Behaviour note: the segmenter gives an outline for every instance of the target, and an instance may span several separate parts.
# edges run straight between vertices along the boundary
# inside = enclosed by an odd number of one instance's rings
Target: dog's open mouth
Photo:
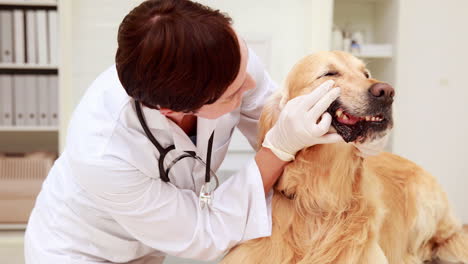
[[[381,122],[385,120],[382,116],[383,115],[359,117],[355,116],[354,116],[346,112],[343,108],[340,108],[336,111],[335,116],[336,118],[339,123],[349,125],[355,125],[357,122],[361,121],[368,122]]]
[[[360,142],[364,141],[368,138],[379,132],[386,130],[391,124],[391,112],[370,114],[363,116],[357,116],[348,112],[344,106],[336,99],[326,111],[332,115],[332,125],[347,143],[348,142],[356,141]]]

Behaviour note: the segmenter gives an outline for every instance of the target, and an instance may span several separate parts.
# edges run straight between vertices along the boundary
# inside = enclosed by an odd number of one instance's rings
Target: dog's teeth
[[[367,116],[365,117],[366,121],[370,121],[371,119],[371,117],[369,116]]]
[[[343,115],[342,118],[344,120],[348,120],[348,116],[347,115]]]
[[[343,112],[342,110],[338,110],[336,113],[337,116],[340,117],[342,117],[340,116],[344,113]]]
[[[377,118],[376,117],[372,117],[372,121],[377,121]]]

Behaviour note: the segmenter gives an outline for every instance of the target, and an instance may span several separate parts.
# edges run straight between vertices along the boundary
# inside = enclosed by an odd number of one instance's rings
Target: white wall
[[[394,152],[414,161],[436,176],[446,191],[456,210],[457,215],[461,217],[464,223],[468,223],[468,201],[467,197],[468,179],[468,122],[466,123],[468,95],[467,73],[468,49],[468,0],[449,0],[443,1],[427,0],[400,1],[399,39],[398,43],[396,99],[395,106]]]
[[[71,27],[72,33],[71,38],[72,48],[71,52],[72,70],[72,83],[74,87],[72,97],[76,103],[90,84],[97,76],[101,72],[114,63],[115,54],[117,47],[117,32],[119,24],[132,7],[142,1],[114,0],[81,0],[77,1],[72,1],[71,11]]]
[[[81,0],[77,1],[63,0],[59,0],[60,16],[60,44],[61,48],[60,55],[61,60],[60,65],[61,72],[60,76],[62,85],[60,98],[61,102],[61,118],[60,149],[63,150],[66,135],[65,132],[72,112],[87,88],[96,77],[103,71],[114,63],[114,58],[117,47],[117,32],[119,24],[132,7],[143,1],[141,0],[134,0],[130,1],[126,0]]]

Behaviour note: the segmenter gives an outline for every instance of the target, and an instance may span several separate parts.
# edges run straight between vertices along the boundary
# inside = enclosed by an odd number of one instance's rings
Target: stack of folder
[[[54,127],[58,126],[58,80],[57,75],[51,74],[0,74],[0,126],[39,126]]]
[[[0,11],[0,63],[7,63],[41,65],[50,65],[54,66],[58,65],[58,23],[56,10],[34,9],[5,9]]]
[[[2,9],[0,13],[0,65],[34,65],[58,67],[58,31],[57,10],[41,9]],[[22,71],[20,66],[20,70],[0,72],[0,127],[21,126],[49,126],[56,127],[58,123],[58,75],[40,72]]]

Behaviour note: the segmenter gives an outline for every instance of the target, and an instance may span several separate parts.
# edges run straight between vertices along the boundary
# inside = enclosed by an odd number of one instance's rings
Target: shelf
[[[43,65],[27,64],[7,63],[0,63],[0,70],[58,70],[58,66],[56,65]]]
[[[52,7],[56,7],[57,5],[57,1],[53,0],[6,0],[0,0],[0,6],[32,6],[39,7],[37,6]]]
[[[4,231],[5,230],[25,230],[27,226],[26,222],[25,224],[0,224],[0,230]]]
[[[17,126],[19,127],[13,126],[8,126],[4,127],[0,126],[0,132],[57,132],[59,131],[59,127],[53,126],[49,127],[43,126],[44,127],[38,126]]]

